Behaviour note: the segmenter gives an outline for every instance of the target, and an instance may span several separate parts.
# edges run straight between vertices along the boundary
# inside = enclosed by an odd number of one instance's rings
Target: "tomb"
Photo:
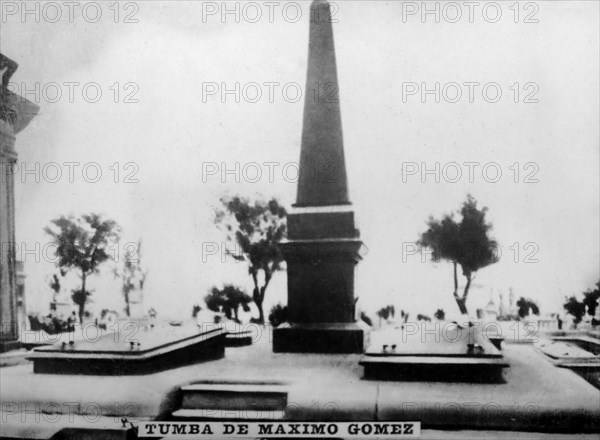
[[[173,327],[167,325],[153,328],[145,327],[133,334],[118,332],[105,334],[97,338],[80,341],[71,344],[61,343],[34,349],[28,359],[32,360],[34,365],[34,373],[43,374],[113,375],[132,375],[147,374],[205,361],[224,358],[226,332],[220,328],[202,331],[195,326],[183,326]]]
[[[452,323],[441,326],[437,323],[421,323],[424,325],[407,325],[393,332],[388,332],[374,341],[360,361],[364,369],[365,379],[384,380],[415,381],[476,382],[481,383],[485,382],[498,383],[503,381],[502,370],[509,366],[498,347],[478,328],[470,325],[462,326]]]

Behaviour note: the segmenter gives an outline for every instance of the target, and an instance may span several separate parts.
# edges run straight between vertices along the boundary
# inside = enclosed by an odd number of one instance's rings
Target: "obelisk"
[[[19,328],[26,323],[18,323],[17,310],[17,289],[15,229],[14,171],[17,160],[17,154],[15,150],[15,135],[26,127],[39,110],[38,106],[8,90],[8,81],[18,66],[15,62],[0,54],[0,72],[4,71],[0,88],[0,317],[1,321],[0,332],[0,353],[19,347]]]
[[[367,328],[355,320],[354,269],[361,257],[359,251],[363,243],[354,224],[354,214],[349,199],[344,153],[337,72],[330,5],[327,1],[315,0],[311,6],[311,14],[308,63],[297,197],[296,203],[288,216],[288,240],[281,245],[287,265],[289,323],[273,330],[273,351],[278,352],[359,353],[364,351]]]

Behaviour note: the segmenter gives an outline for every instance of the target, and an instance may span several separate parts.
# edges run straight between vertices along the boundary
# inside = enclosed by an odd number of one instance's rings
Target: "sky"
[[[334,2],[334,30],[338,67],[340,100],[350,195],[367,253],[357,268],[355,293],[361,308],[370,313],[387,304],[431,316],[437,308],[458,312],[452,296],[452,265],[434,262],[413,248],[429,217],[457,211],[470,193],[486,208],[502,253],[499,262],[478,272],[467,304],[472,310],[509,293],[534,299],[544,313],[559,312],[564,298],[588,289],[599,280],[599,3],[591,1],[513,2],[481,2],[472,10],[462,2],[427,2],[428,14],[421,2],[363,1]],[[123,240],[116,245],[118,265],[129,243],[143,242],[141,260],[148,273],[143,299],[166,317],[187,317],[212,286],[233,282],[252,291],[246,266],[221,257],[224,236],[213,224],[213,209],[224,194],[266,199],[276,197],[289,207],[296,197],[295,173],[300,151],[303,97],[314,92],[305,88],[309,14],[309,2],[193,2],[189,1],[79,2],[70,10],[66,2],[29,3],[29,14],[20,2],[1,1],[0,51],[20,64],[10,87],[40,106],[39,114],[17,138],[16,207],[17,256],[25,261],[27,306],[30,312],[46,311],[52,295],[47,280],[56,271],[43,228],[56,216],[97,212],[119,222]],[[88,281],[94,292],[91,310],[123,307],[119,284],[108,265]],[[286,300],[286,275],[278,272],[267,291],[266,308]],[[73,274],[64,285],[65,292],[77,285]]]

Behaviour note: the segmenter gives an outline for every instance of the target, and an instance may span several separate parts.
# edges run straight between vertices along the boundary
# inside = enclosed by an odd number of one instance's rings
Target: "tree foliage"
[[[61,273],[65,273],[70,270],[78,271],[81,279],[81,287],[73,291],[72,300],[78,306],[80,323],[82,322],[85,311],[85,306],[91,293],[86,286],[87,277],[97,272],[101,264],[112,258],[108,248],[111,241],[119,241],[120,228],[115,221],[103,218],[98,214],[91,213],[78,218],[62,216],[51,221],[50,225],[43,229],[50,236],[55,247],[55,252],[57,259],[57,266],[61,269]]]
[[[280,304],[276,304],[278,305],[273,306],[268,317],[270,323],[273,327],[277,327],[283,323],[288,321],[288,310],[287,306],[283,306]]]
[[[263,306],[266,290],[274,274],[278,271],[283,269],[283,256],[279,244],[286,235],[286,210],[275,198],[267,202],[257,201],[252,202],[238,196],[231,198],[221,198],[222,208],[215,211],[215,224],[226,232],[228,241],[237,245],[235,251],[228,253],[236,260],[246,262],[254,285],[252,297],[259,311],[258,323],[265,323]],[[263,274],[262,286],[259,279],[259,273]]]
[[[488,236],[492,226],[486,219],[487,207],[478,209],[476,200],[469,194],[460,211],[461,221],[459,222],[454,219],[454,214],[446,215],[438,220],[431,216],[427,222],[428,229],[421,236],[418,244],[432,250],[432,258],[434,262],[445,260],[453,263],[454,275],[454,290],[453,295],[462,314],[468,314],[466,302],[474,273],[481,269],[498,261],[497,252],[497,242]],[[457,266],[460,266],[467,281],[462,296],[458,294],[458,287]]]
[[[595,316],[596,312],[596,308],[598,307],[598,301],[600,298],[600,281],[598,281],[595,286],[595,288],[584,292],[584,296],[583,303],[587,310],[589,316]]]
[[[236,286],[228,284],[221,289],[213,287],[208,295],[206,295],[204,299],[208,309],[217,312],[223,311],[227,318],[239,322],[239,309],[240,305],[246,313],[250,310],[249,303],[253,301],[250,296],[246,294],[243,290]]]
[[[392,304],[387,306],[383,307],[376,312],[377,316],[381,319],[386,320],[390,318],[394,318],[395,314],[395,308]]]
[[[192,309],[192,318],[196,318],[198,314],[202,309],[201,305],[195,304]]]
[[[30,323],[31,330],[34,331],[42,330],[51,335],[62,333],[68,331],[68,322],[63,320],[59,317],[50,315],[44,317],[41,313],[36,315],[27,315]]]
[[[360,314],[360,319],[364,322],[369,326],[371,327],[373,326],[373,322],[371,318],[363,311]]]
[[[582,321],[582,319],[585,313],[585,306],[582,302],[578,301],[575,296],[572,296],[567,299],[563,306],[567,313],[571,314],[574,318],[574,324],[577,324]]]
[[[540,313],[539,307],[537,305],[533,300],[526,298],[522,297],[515,303],[518,308],[518,316],[522,319],[529,315],[529,310],[535,315],[539,315]]]
[[[566,298],[563,307],[566,311],[574,317],[574,323],[577,324],[582,321],[583,318],[586,313],[590,316],[595,316],[598,305],[598,301],[600,297],[600,280],[596,284],[594,289],[589,289],[583,293],[583,299],[580,303],[576,296],[573,296]]]

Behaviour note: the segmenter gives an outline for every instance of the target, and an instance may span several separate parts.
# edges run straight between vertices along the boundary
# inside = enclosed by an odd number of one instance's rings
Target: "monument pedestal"
[[[326,323],[284,324],[273,331],[273,352],[314,353],[339,354],[344,353],[362,353],[369,344],[369,326],[360,322],[352,323]]]
[[[18,350],[22,348],[22,345],[20,341],[16,340],[14,341],[0,341],[0,353],[3,353],[15,350]]]
[[[296,212],[288,215],[289,241],[282,243],[282,251],[287,264],[288,286],[288,312],[290,322],[273,330],[273,352],[352,353],[363,353],[367,345],[369,326],[355,322],[354,267],[361,259],[360,251],[363,245],[358,232],[354,227],[354,215],[349,205],[296,208]]]

